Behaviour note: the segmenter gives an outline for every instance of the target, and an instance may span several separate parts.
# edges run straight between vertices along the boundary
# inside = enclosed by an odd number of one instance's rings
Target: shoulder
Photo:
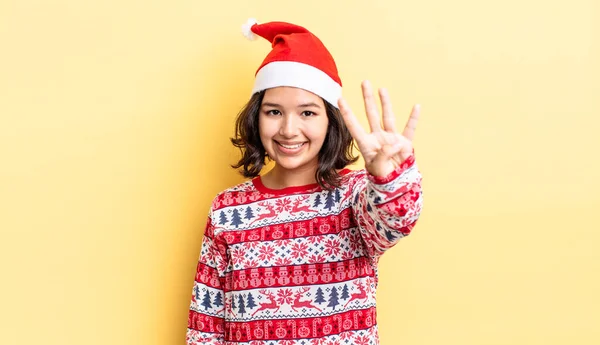
[[[228,188],[218,193],[214,198],[211,205],[211,211],[213,212],[226,207],[233,206],[237,206],[257,200],[261,197],[261,192],[257,190],[252,180],[248,180]]]

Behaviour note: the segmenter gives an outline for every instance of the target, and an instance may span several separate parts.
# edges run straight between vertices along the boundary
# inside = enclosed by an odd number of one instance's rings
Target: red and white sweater
[[[319,345],[340,344],[373,345],[379,344],[376,320],[377,261],[380,256],[411,231],[420,214],[422,205],[421,175],[412,156],[387,177],[374,177],[363,170],[343,170],[344,184],[331,191],[323,190],[317,184],[276,190],[266,188],[259,177],[223,191],[213,200],[198,263],[188,321],[187,344],[235,345]]]

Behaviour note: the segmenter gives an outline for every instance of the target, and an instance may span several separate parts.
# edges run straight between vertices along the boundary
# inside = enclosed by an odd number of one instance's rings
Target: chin
[[[312,160],[298,159],[291,159],[287,157],[284,158],[276,161],[276,164],[280,166],[282,168],[286,170],[296,170],[308,167],[308,166],[312,165]],[[315,167],[318,165],[314,163]]]
[[[276,162],[280,167],[286,170],[295,170],[303,167],[306,164],[303,162],[289,162],[289,160],[285,159],[278,162]]]

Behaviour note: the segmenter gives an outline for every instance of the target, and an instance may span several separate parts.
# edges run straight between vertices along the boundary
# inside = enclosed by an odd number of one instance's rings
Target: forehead
[[[300,88],[283,86],[284,87],[278,87],[267,89],[265,92],[262,103],[275,103],[284,106],[296,106],[309,103],[315,103],[324,108],[324,103],[321,97],[313,93]]]

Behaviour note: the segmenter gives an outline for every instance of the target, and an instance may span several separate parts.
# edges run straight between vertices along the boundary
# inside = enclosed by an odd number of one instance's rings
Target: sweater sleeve
[[[221,345],[225,344],[224,334],[225,296],[224,288],[225,284],[224,273],[227,263],[225,242],[215,233],[212,218],[209,217],[203,239],[195,277],[192,297],[189,310],[186,345]]]
[[[408,235],[414,227],[421,212],[422,205],[421,176],[416,164],[413,154],[395,170],[385,177],[378,177],[371,175],[367,172],[357,181],[353,189],[352,204],[354,217],[357,224],[368,255],[374,258],[381,256],[385,251],[392,247],[402,238]]]

